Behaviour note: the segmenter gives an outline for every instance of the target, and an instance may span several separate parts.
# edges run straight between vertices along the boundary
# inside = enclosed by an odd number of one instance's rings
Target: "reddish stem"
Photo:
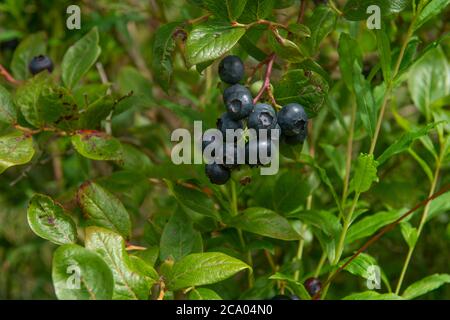
[[[334,280],[338,273],[345,269],[348,265],[362,253],[371,245],[375,242],[385,234],[395,228],[398,224],[417,210],[436,198],[449,191],[450,191],[450,184],[442,188],[442,189],[423,201],[419,203],[404,214],[396,220],[385,227],[374,236],[367,241],[355,254],[333,273],[331,277],[321,286],[324,288],[330,283]],[[313,300],[317,300],[320,299],[321,292],[320,290],[317,294],[312,297]]]
[[[0,63],[0,75],[2,75],[6,80],[7,81],[15,85],[17,85],[21,83],[15,79],[14,78]]]
[[[260,90],[257,95],[253,100],[253,104],[256,104],[266,90],[270,93],[270,79],[273,67],[274,61],[276,56],[273,52],[269,57],[268,59],[266,73],[265,72],[264,82]],[[273,100],[274,100],[272,95],[270,94],[269,94]],[[271,101],[274,102],[276,101]]]

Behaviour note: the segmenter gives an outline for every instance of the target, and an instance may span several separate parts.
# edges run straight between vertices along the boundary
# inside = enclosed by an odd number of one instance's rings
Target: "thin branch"
[[[21,82],[17,80],[3,67],[0,63],[0,75],[4,77],[8,82],[15,85],[19,85],[20,83]]]
[[[450,184],[448,184],[439,191],[435,193],[431,196],[423,201],[419,203],[411,209],[396,220],[385,227],[374,236],[367,241],[362,247],[341,266],[332,274],[322,287],[323,288],[327,287],[335,278],[339,273],[343,270],[355,259],[362,253],[370,246],[382,237],[383,235],[392,230],[401,222],[420,208],[427,205],[431,201],[437,198],[450,190]],[[314,300],[319,299],[322,291],[321,289],[313,298]]]
[[[260,99],[264,92],[264,90],[268,92],[273,104],[276,106],[276,102],[271,94],[270,85],[270,79],[272,71],[273,65],[276,56],[273,52],[269,57],[269,58],[265,75],[264,82],[260,90],[257,95],[253,100],[253,104],[256,104]]]

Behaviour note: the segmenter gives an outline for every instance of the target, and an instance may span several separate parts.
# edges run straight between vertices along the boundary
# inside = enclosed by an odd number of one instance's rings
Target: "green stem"
[[[403,281],[411,259],[416,246],[417,241],[421,234],[424,226],[426,222],[430,208],[431,202],[428,202],[425,207],[421,218],[417,232],[417,239],[413,246],[409,247],[409,249],[402,269],[397,285],[395,292],[398,295],[400,292]],[[434,194],[439,176],[440,168],[441,168],[442,152],[440,156],[436,163],[436,167],[433,180],[430,189],[428,197]]]
[[[318,264],[314,273],[314,277],[316,277],[317,278],[320,274],[322,268],[327,257],[327,253],[325,252],[323,252]]]
[[[297,252],[295,259],[297,262],[301,260],[302,258],[303,250],[305,241],[303,237],[302,238],[299,242]],[[306,210],[311,210],[312,202],[312,196],[311,194],[307,197]],[[294,274],[294,279],[298,281],[299,279],[300,271],[301,270],[297,269]],[[301,230],[302,235],[307,229],[307,225],[305,224],[303,224]]]

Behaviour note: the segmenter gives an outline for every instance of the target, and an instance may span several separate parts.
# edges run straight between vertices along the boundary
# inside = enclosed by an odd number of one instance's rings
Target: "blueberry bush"
[[[0,2],[0,299],[279,299],[284,300],[339,299],[450,299],[450,64],[450,0],[324,0],[153,0],[93,1],[7,0]],[[261,159],[243,165],[174,163],[172,131],[183,127],[193,132],[194,121],[201,121],[202,128],[241,129],[244,143],[250,129],[271,129],[279,134],[279,172],[263,176]],[[262,140],[246,145],[246,151],[269,149],[270,142]],[[214,141],[200,137],[200,148],[193,148],[192,157]]]

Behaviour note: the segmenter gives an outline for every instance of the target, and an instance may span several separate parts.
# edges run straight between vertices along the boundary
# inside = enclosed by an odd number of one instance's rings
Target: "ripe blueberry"
[[[208,177],[211,183],[219,185],[225,184],[230,178],[230,172],[228,169],[221,165],[215,163],[211,163],[206,165],[205,170],[206,174]]]
[[[46,71],[51,72],[53,71],[53,63],[49,57],[43,55],[39,55],[39,56],[34,57],[29,64],[29,70],[31,74],[35,75],[40,72],[44,70],[48,70]]]
[[[243,122],[239,120],[235,120],[231,118],[230,114],[227,112],[222,114],[220,118],[218,119],[216,124],[218,129],[222,132],[225,138],[226,136],[226,130],[229,129],[235,130],[244,128]]]
[[[308,119],[307,115],[304,109],[300,104],[295,103],[291,103],[284,106],[278,113],[278,123],[280,126],[284,135],[289,136],[293,136],[298,135],[302,133],[306,136],[307,125]]]
[[[311,296],[315,296],[318,292],[319,293],[322,287],[322,283],[321,282],[318,278],[313,277],[306,280],[305,279],[304,285],[306,289]]]
[[[244,66],[242,60],[238,56],[230,55],[221,60],[219,67],[219,76],[222,81],[229,84],[235,84],[239,82],[243,78],[244,74]]]
[[[251,112],[253,108],[252,96],[249,90],[245,87],[239,84],[236,84],[226,89],[225,90],[223,96],[224,102],[228,112],[233,119],[237,120],[242,119],[248,116]]]
[[[277,122],[277,116],[275,111],[272,106],[268,105],[269,104],[258,103],[254,108],[253,112],[251,112],[248,118],[248,127],[256,130],[263,129],[275,129]]]

